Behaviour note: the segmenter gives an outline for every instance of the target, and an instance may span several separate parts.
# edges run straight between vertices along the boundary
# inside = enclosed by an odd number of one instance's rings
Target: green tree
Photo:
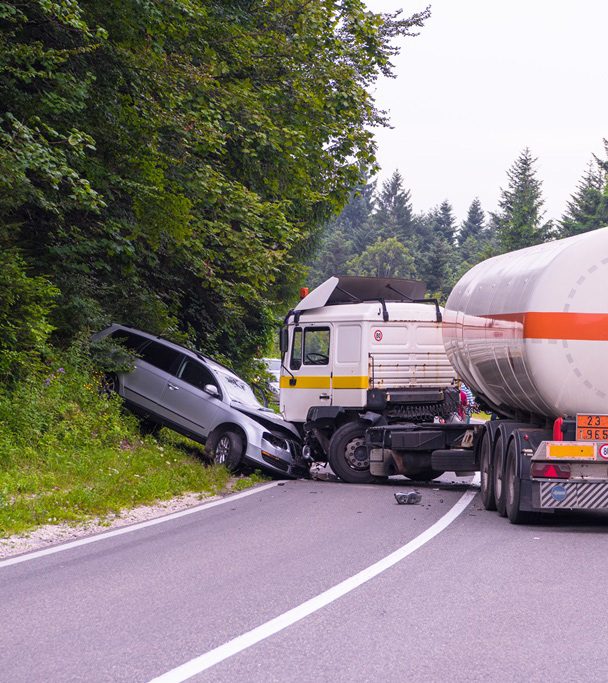
[[[352,243],[353,248],[356,253],[362,253],[374,240],[374,227],[372,223],[372,216],[375,206],[375,182],[369,182],[364,174],[361,181],[351,194],[348,202],[336,220],[337,225],[342,229],[347,237]]]
[[[439,206],[431,211],[428,216],[428,222],[431,234],[442,238],[451,245],[454,241],[456,228],[456,222],[453,213],[452,205],[445,199]]]
[[[508,182],[507,189],[501,189],[499,204],[500,211],[494,214],[494,220],[497,227],[497,235],[502,252],[519,249],[546,241],[551,235],[552,226],[550,221],[543,223],[544,212],[542,208],[544,201],[542,197],[541,181],[537,179],[534,165],[538,159],[532,157],[530,150],[526,147],[507,172]]]
[[[436,235],[425,245],[426,249],[419,254],[419,272],[422,280],[426,283],[427,291],[437,298],[444,301],[447,297],[453,284],[453,275],[456,269],[455,247],[441,235]]]
[[[24,262],[16,251],[1,251],[0,256],[0,385],[11,384],[22,378],[39,363],[45,350],[52,327],[48,322],[49,314],[58,292],[45,278],[28,274]]]
[[[335,227],[323,240],[319,249],[317,257],[311,266],[308,274],[307,283],[310,288],[314,288],[326,280],[330,277],[348,274],[349,262],[356,253],[352,243],[347,237],[346,233],[336,224],[331,224]]]
[[[404,19],[398,13],[381,15],[368,12],[363,1],[289,0],[279,3],[178,0],[162,3],[133,0],[0,0],[0,246],[20,249],[28,271],[45,274],[61,291],[51,320],[66,341],[81,328],[101,326],[111,318],[175,336],[188,336],[208,353],[228,354],[238,365],[254,354],[271,332],[278,303],[292,296],[303,274],[303,262],[328,219],[342,208],[364,169],[375,168],[372,128],[388,123],[385,114],[376,107],[370,88],[379,75],[391,75],[395,38],[414,34],[428,16],[428,10]]]
[[[457,242],[460,247],[470,236],[476,239],[481,238],[484,234],[486,228],[485,221],[485,214],[482,208],[480,200],[476,197],[472,202],[468,210],[466,219],[462,223],[457,236]]]
[[[385,239],[393,236],[404,244],[408,244],[414,235],[414,220],[412,208],[410,191],[405,189],[403,185],[403,179],[399,171],[395,170],[393,174],[383,183],[376,202],[376,210],[373,221],[376,227],[375,234]]]
[[[485,220],[485,214],[481,206],[480,200],[476,197],[469,207],[466,218],[462,223],[457,236],[458,252],[459,258],[466,262],[469,262],[476,259],[476,255],[483,250],[488,240],[488,232]]]
[[[608,160],[604,161],[594,156],[582,178],[579,182],[576,191],[571,197],[567,204],[567,209],[560,222],[559,233],[561,237],[566,237],[602,227],[608,225]],[[608,157],[608,140],[604,140],[604,147]]]
[[[379,239],[365,250],[362,254],[351,259],[347,265],[349,274],[354,275],[374,277],[392,277],[415,278],[416,270],[414,259],[408,249],[398,240],[394,237],[390,237],[384,240]]]

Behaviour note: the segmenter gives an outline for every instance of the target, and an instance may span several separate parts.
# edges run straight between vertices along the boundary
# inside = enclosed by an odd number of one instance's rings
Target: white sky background
[[[543,183],[545,218],[559,219],[594,153],[604,158],[602,138],[608,138],[608,2],[603,0],[365,0],[370,11],[385,12],[402,8],[405,17],[431,4],[431,17],[416,38],[401,39],[401,54],[393,60],[397,79],[381,79],[375,90],[377,108],[389,111],[393,129],[376,129],[381,182],[398,168],[411,192],[414,212],[426,211],[448,198],[460,224],[473,198],[478,195],[485,211],[496,210],[501,187],[507,187],[506,172],[526,145],[537,159],[537,176]]]

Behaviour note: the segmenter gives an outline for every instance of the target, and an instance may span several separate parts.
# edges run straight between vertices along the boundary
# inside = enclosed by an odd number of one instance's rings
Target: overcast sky
[[[476,194],[485,210],[496,210],[500,188],[507,185],[506,171],[526,145],[538,159],[536,167],[543,184],[546,218],[560,218],[593,153],[603,157],[603,137],[608,138],[608,58],[606,51],[608,24],[608,2],[603,0],[431,0],[432,15],[418,37],[401,40],[401,54],[394,60],[397,79],[382,79],[374,91],[378,107],[389,111],[393,130],[376,130],[381,181],[398,168],[411,192],[415,212],[426,211],[448,198],[460,223]],[[368,9],[379,13],[403,8],[405,17],[424,8],[428,0],[367,0]]]

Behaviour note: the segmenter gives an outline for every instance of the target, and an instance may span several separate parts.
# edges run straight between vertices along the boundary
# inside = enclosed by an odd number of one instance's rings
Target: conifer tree
[[[375,191],[376,185],[375,181],[369,182],[367,176],[363,175],[360,183],[351,194],[348,202],[337,220],[338,224],[352,244],[354,251],[360,253],[373,243],[376,237],[372,223],[372,217],[375,207]]]
[[[487,230],[485,222],[485,214],[481,206],[480,200],[476,197],[472,202],[468,210],[467,217],[462,223],[459,231],[457,237],[458,250],[461,260],[468,262],[475,259],[475,254],[481,252],[487,241]]]
[[[481,203],[478,197],[475,197],[468,210],[466,219],[462,222],[460,230],[457,237],[457,242],[460,248],[469,236],[477,239],[483,236],[486,228],[485,223],[485,214],[481,206]]]
[[[456,228],[456,222],[453,213],[452,205],[445,199],[439,206],[431,211],[429,215],[431,231],[436,236],[440,236],[450,244],[454,243],[454,239]]]
[[[404,244],[408,244],[414,234],[414,223],[410,191],[404,189],[402,176],[397,169],[389,179],[384,182],[377,200],[377,210],[374,216],[374,222],[377,227],[376,234],[383,238],[394,237]]]
[[[310,267],[307,280],[307,284],[310,288],[314,288],[332,276],[346,275],[348,271],[348,263],[356,253],[352,242],[340,225],[339,220],[330,223],[330,230],[321,244],[317,257]]]
[[[436,235],[426,246],[425,252],[419,255],[420,263],[420,271],[421,279],[425,281],[428,292],[444,301],[449,293],[451,289],[455,264],[454,253],[454,247],[445,238],[440,235]]]
[[[602,227],[608,225],[608,161],[603,161],[594,155],[593,159],[589,164],[585,173],[579,182],[576,191],[568,202],[566,211],[560,222],[559,233],[561,237],[566,237]],[[604,147],[608,156],[608,140],[604,140]]]
[[[551,221],[543,223],[544,212],[542,208],[544,201],[542,197],[541,181],[537,179],[534,165],[538,159],[532,157],[530,149],[526,147],[507,172],[508,182],[508,187],[502,190],[499,202],[500,211],[493,215],[500,247],[503,252],[519,249],[543,242],[550,238],[552,228]]]

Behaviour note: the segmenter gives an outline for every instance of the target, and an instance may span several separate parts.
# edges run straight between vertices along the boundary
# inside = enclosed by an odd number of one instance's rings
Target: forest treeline
[[[535,167],[536,160],[529,148],[525,148],[507,171],[507,185],[500,190],[499,205],[495,211],[485,212],[478,198],[472,200],[465,219],[458,224],[448,199],[427,213],[415,214],[412,205],[412,195],[398,169],[378,189],[376,183],[363,179],[351,194],[349,202],[341,214],[326,226],[318,254],[310,263],[309,284],[314,287],[332,275],[352,275],[417,278],[426,282],[429,293],[444,301],[461,275],[478,262],[501,253],[534,245],[548,240],[571,236],[608,225],[608,141],[604,140],[604,158],[593,155],[586,170],[570,198],[564,214],[559,221],[545,220],[542,184]]]
[[[544,222],[541,185],[535,174],[533,153],[526,149],[512,167],[496,213],[487,213],[475,199],[464,222],[457,224],[448,200],[423,216],[413,213],[411,196],[398,172],[378,188],[367,180],[377,173],[373,128],[388,123],[369,91],[378,76],[390,76],[398,38],[415,36],[430,14],[428,9],[410,16],[369,13],[361,0],[0,0],[0,381],[10,385],[47,357],[50,349],[61,349],[116,320],[189,343],[245,373],[251,359],[264,353],[280,319],[302,283],[315,284],[333,274],[399,275],[424,279],[430,291],[444,298],[461,272],[491,254],[607,224],[606,159],[594,159],[559,223]]]
[[[117,320],[186,341],[239,367],[266,347],[278,313],[297,290],[326,222],[343,208],[362,171],[375,169],[373,127],[386,125],[385,114],[377,108],[369,89],[379,75],[391,75],[397,37],[414,36],[429,15],[428,9],[409,17],[369,13],[361,0],[0,0],[0,379],[10,381],[35,361],[50,334],[54,347],[67,345],[76,337]]]

